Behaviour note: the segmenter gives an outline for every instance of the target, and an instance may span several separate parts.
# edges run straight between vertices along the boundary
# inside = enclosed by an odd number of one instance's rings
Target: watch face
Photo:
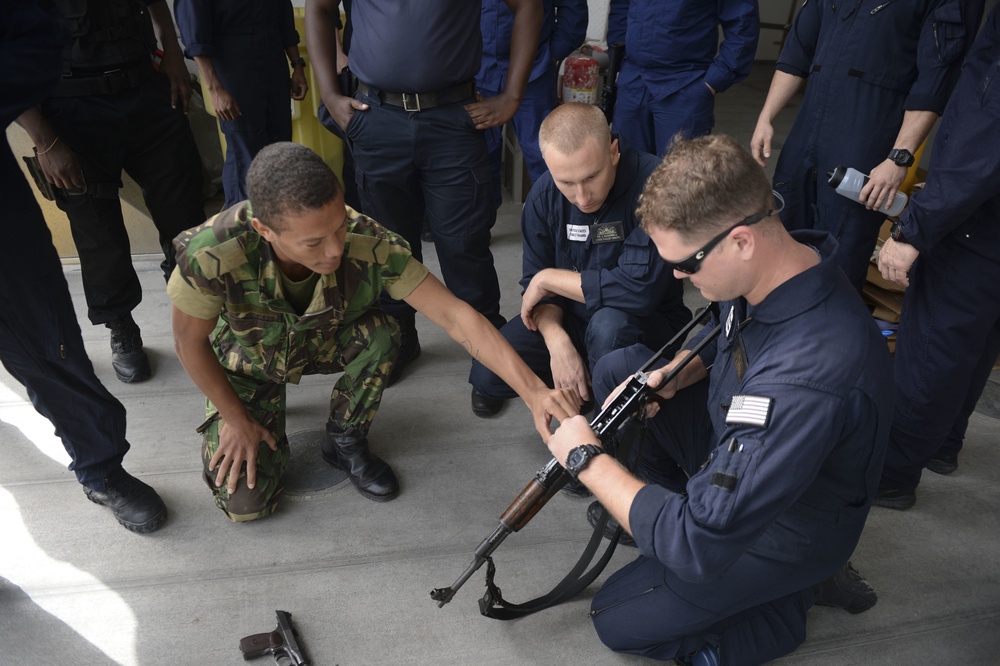
[[[567,459],[567,468],[573,470],[574,470],[586,460],[586,452],[578,448],[571,451]]]
[[[908,167],[912,165],[914,161],[914,157],[907,149],[894,149],[890,154],[890,158],[896,165]]]

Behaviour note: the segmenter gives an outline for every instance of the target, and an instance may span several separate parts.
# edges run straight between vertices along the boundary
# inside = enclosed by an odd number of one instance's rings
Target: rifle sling
[[[623,531],[621,525],[616,529],[605,551],[595,565],[587,572],[587,567],[592,561],[602,539],[609,516],[607,510],[602,510],[592,535],[578,561],[560,582],[550,592],[520,604],[514,604],[503,599],[500,588],[494,583],[496,569],[491,557],[487,559],[486,585],[487,591],[479,602],[481,614],[492,619],[506,620],[517,619],[560,604],[574,597],[593,582],[605,568],[613,555]],[[634,467],[640,458],[646,432],[645,416],[640,416],[638,433],[629,440],[629,445],[620,447],[618,458],[624,465],[628,460],[634,442],[637,441],[636,454],[630,467]]]

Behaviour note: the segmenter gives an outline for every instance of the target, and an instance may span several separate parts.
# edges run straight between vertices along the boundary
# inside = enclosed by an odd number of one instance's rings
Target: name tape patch
[[[752,425],[762,427],[767,427],[773,406],[774,399],[769,397],[745,395],[737,395],[733,398],[726,416],[726,425]]]
[[[567,239],[571,241],[584,242],[590,237],[590,226],[569,224],[566,225]]]

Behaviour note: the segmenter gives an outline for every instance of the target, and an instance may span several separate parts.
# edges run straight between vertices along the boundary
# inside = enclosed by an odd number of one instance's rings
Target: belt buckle
[[[405,111],[412,112],[421,112],[420,98],[419,94],[402,93],[403,107]],[[415,107],[411,106],[411,102],[415,102]]]

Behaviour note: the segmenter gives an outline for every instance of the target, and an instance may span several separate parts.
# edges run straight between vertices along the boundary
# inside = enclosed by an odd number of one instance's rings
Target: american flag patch
[[[726,425],[738,424],[751,425],[762,427],[767,427],[773,404],[773,398],[747,395],[737,395],[733,398],[726,416]]]

